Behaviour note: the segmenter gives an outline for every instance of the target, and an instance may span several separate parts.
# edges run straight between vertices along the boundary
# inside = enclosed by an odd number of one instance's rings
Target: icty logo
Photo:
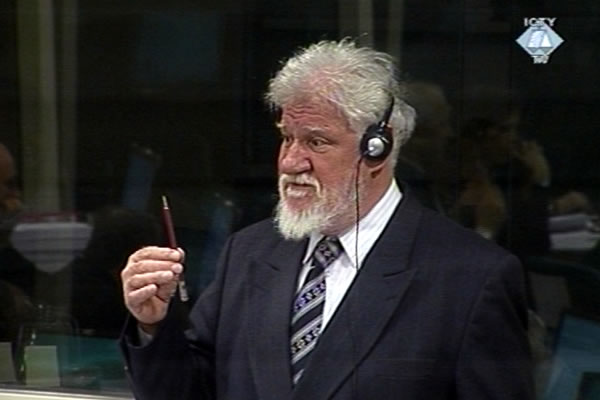
[[[524,18],[524,26],[528,28],[523,33],[516,41],[524,50],[532,56],[534,64],[544,64],[548,63],[551,53],[555,51],[564,41],[552,28],[556,22],[556,18]]]

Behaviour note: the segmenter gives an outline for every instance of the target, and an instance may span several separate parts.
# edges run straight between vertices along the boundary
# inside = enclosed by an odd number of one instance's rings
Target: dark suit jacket
[[[135,346],[135,324],[130,321],[121,342],[137,399],[214,399],[248,400],[323,399],[428,400],[451,399],[533,399],[530,358],[526,333],[526,308],[521,268],[517,259],[500,248],[419,205],[407,192],[404,198],[384,232],[368,255],[350,290],[320,338],[298,385],[292,389],[289,361],[289,326],[292,297],[306,242],[285,241],[275,232],[271,221],[264,221],[240,231],[229,239],[222,254],[215,281],[203,294],[190,313],[191,328],[184,334],[175,312],[170,312],[153,341],[145,346]]]

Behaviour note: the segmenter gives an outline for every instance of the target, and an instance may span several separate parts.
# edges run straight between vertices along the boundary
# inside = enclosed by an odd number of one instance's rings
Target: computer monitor
[[[597,400],[600,386],[600,321],[598,320],[569,313],[565,313],[562,317],[557,333],[550,375],[546,389],[541,398],[543,400]]]

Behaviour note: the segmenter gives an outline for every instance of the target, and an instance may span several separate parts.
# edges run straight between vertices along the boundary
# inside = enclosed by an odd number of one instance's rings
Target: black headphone
[[[389,121],[393,110],[394,102],[394,97],[391,95],[390,103],[383,116],[380,122],[370,125],[362,136],[360,143],[360,152],[362,157],[370,161],[383,161],[391,152],[393,145],[392,129],[389,125]]]

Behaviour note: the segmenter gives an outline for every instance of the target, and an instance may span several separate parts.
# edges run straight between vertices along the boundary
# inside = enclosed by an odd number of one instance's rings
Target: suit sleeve
[[[518,260],[511,255],[500,262],[498,267],[490,269],[485,282],[472,308],[458,358],[456,372],[457,398],[462,400],[489,399],[503,400],[514,399],[528,400],[534,398],[532,371],[532,364],[526,331],[527,327],[527,311],[523,279],[523,271]]]
[[[222,285],[232,240],[230,237],[221,255],[215,280],[202,294],[195,304],[188,319],[187,312],[181,310],[182,304],[174,300],[166,317],[160,325],[157,333],[150,343],[140,346],[137,339],[137,330],[136,321],[130,317],[120,341],[120,345],[126,364],[126,369],[136,400],[165,400],[180,399],[210,400],[215,398],[215,335],[218,319]]]

